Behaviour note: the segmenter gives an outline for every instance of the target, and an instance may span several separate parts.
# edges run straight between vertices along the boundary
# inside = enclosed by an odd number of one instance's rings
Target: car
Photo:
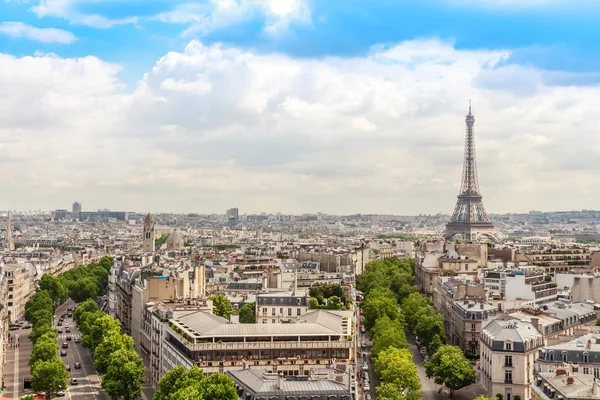
[[[57,397],[61,397],[65,396],[65,392],[64,391],[60,391],[56,393],[56,395]]]
[[[363,387],[365,392],[369,391],[370,390],[370,386],[368,382],[365,382],[364,387]]]
[[[365,332],[366,334],[366,330],[364,326],[361,328],[360,327],[360,332],[364,334]]]
[[[365,373],[364,376],[364,381],[368,383],[369,382],[370,382],[369,374],[367,373]]]
[[[362,370],[364,371],[368,371],[368,365],[365,361],[362,366]]]
[[[66,350],[61,350],[60,355],[62,356],[66,356],[67,354]]]
[[[365,341],[363,341],[361,345],[361,347],[362,349],[366,349],[367,345]]]
[[[71,385],[78,385],[78,381],[77,378],[71,378]]]
[[[417,335],[416,337],[415,335],[415,342],[418,346],[420,344],[420,340]]]
[[[69,312],[73,310],[69,307],[68,309],[67,307],[67,312]]]
[[[71,336],[67,336],[66,339],[67,341],[71,341],[72,339],[72,337]]]
[[[68,348],[68,344],[69,343],[65,342],[62,344],[62,348],[64,349]]]
[[[57,333],[63,333],[63,329],[59,327],[57,331],[59,332]]]
[[[365,399],[367,400],[371,400],[371,395],[368,393],[367,392]]]
[[[70,372],[71,368],[69,364],[65,364],[65,367],[68,372],[69,370]]]
[[[65,331],[66,333],[70,333],[71,331],[69,327],[67,327],[69,326],[65,327]]]
[[[77,362],[74,364],[75,369],[81,369],[81,363]]]
[[[59,326],[62,326],[62,321],[60,321],[56,324]]]
[[[32,326],[28,323],[24,325],[23,328],[24,329],[30,329]]]
[[[68,313],[68,317],[71,318],[72,318],[72,313]]]
[[[77,336],[74,338],[74,342],[76,343],[80,343],[81,340],[79,336]]]

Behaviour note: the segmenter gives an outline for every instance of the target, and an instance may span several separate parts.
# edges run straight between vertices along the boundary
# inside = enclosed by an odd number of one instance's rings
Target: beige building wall
[[[24,306],[31,296],[31,284],[28,270],[25,264],[7,264],[3,266],[4,275],[7,279],[8,289],[6,306],[7,304],[7,312],[10,313],[10,322],[16,322],[24,319]]]

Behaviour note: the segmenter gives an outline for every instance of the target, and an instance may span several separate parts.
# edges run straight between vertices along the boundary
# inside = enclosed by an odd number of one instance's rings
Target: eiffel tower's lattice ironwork
[[[444,235],[447,238],[457,236],[470,241],[476,240],[481,236],[486,236],[495,240],[495,234],[493,225],[487,215],[483,204],[478,182],[474,136],[474,127],[475,119],[471,111],[471,106],[469,103],[469,113],[466,117],[466,124],[465,149],[461,188],[453,215],[446,227]]]

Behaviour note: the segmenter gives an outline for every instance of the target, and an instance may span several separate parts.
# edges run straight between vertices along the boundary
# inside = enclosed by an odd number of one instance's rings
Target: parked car
[[[366,392],[370,390],[370,386],[368,382],[365,382],[364,387],[364,391]]]
[[[366,330],[364,326],[360,328],[360,332],[363,334],[366,333]]]
[[[65,364],[65,367],[68,372],[69,370],[70,372],[71,368],[69,364]]]
[[[364,371],[368,371],[368,365],[365,361],[362,366],[362,370]]]
[[[64,391],[60,391],[56,393],[56,395],[57,397],[61,397],[65,396],[65,392]]]
[[[67,354],[66,350],[61,350],[60,355],[62,356],[66,356]]]
[[[78,381],[77,378],[71,378],[71,385],[78,385]]]
[[[368,393],[367,392],[365,399],[367,400],[371,400],[371,395]]]

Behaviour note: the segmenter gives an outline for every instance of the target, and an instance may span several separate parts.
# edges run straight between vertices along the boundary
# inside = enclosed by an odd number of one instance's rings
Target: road
[[[62,332],[58,336],[59,352],[64,342],[68,343],[67,355],[60,357],[63,362],[71,366],[70,377],[78,379],[79,384],[75,386],[69,383],[68,388],[63,398],[71,400],[106,400],[110,398],[100,389],[100,380],[94,368],[90,350],[84,348],[79,344],[66,340],[67,336],[76,337],[81,335],[71,318],[66,318],[62,325],[69,325],[71,333]],[[17,399],[27,394],[32,394],[31,389],[25,390],[23,386],[23,380],[30,377],[30,371],[28,363],[31,355],[32,345],[28,338],[31,329],[21,329],[9,332],[14,341],[7,344],[6,362],[4,379],[5,389],[1,396]],[[66,313],[68,308],[74,308],[75,304],[71,299],[56,308],[55,323],[59,320],[61,314]],[[74,369],[75,362],[81,363],[81,369]],[[13,347],[13,343],[20,345]]]
[[[82,336],[76,327],[71,317],[65,317],[62,328],[64,333],[58,333],[58,342],[59,350],[66,350],[67,355],[60,357],[64,363],[71,366],[70,377],[78,379],[78,385],[73,385],[69,382],[66,398],[70,400],[104,400],[109,398],[100,388],[100,379],[93,367],[93,361],[90,350],[83,347],[80,343],[76,343],[72,340],[68,341],[67,336],[73,338]],[[55,322],[58,322],[60,315],[67,312],[67,308],[74,309],[76,305],[72,300],[69,300],[57,308]],[[81,368],[76,370],[74,366],[76,362],[81,363]],[[62,349],[62,343],[68,343],[68,349]],[[69,326],[70,333],[65,332],[67,326]]]

